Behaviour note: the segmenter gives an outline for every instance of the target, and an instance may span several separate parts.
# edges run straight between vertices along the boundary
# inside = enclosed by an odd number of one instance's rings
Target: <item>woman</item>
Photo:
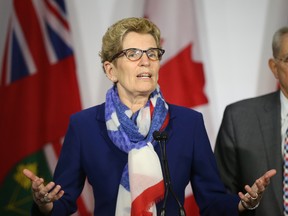
[[[72,116],[68,130],[54,175],[54,181],[44,185],[44,180],[38,177],[28,170],[24,170],[24,174],[32,180],[32,190],[35,203],[33,210],[36,214],[42,213],[46,215],[69,215],[76,211],[76,200],[82,191],[86,177],[92,186],[95,199],[94,215],[159,215],[164,202],[166,215],[176,216],[183,205],[185,194],[185,187],[191,181],[195,198],[199,207],[201,215],[236,215],[245,208],[253,208],[258,205],[263,193],[271,177],[277,172],[272,169],[256,181],[252,188],[246,186],[247,195],[240,192],[239,196],[226,194],[225,189],[219,177],[213,153],[206,132],[201,114],[190,109],[166,103],[157,84],[161,58],[164,53],[160,44],[160,31],[152,22],[143,18],[127,18],[117,22],[109,28],[103,38],[102,50],[100,54],[106,75],[115,85],[107,92],[105,103],[82,111]],[[166,154],[169,168],[162,176],[161,163],[161,144],[165,144]],[[173,187],[168,197],[167,193],[170,186],[170,180]],[[163,130],[168,137],[163,138]],[[152,136],[156,130],[156,138]]]

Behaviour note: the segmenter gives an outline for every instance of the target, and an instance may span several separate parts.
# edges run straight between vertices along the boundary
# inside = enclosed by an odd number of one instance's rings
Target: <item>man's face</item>
[[[281,90],[288,99],[288,34],[287,34],[282,37],[281,48],[278,56],[274,59],[270,59],[269,64],[271,69],[273,73],[275,78],[279,81],[280,88]]]

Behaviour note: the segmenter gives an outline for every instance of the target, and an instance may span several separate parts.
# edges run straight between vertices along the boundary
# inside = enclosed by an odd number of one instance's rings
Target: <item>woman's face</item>
[[[108,71],[106,70],[107,75],[112,82],[117,82],[117,88],[119,93],[120,99],[125,101],[128,100],[132,102],[139,97],[148,97],[155,89],[157,84],[158,78],[158,72],[160,68],[160,64],[159,60],[154,61],[149,59],[144,52],[142,56],[139,60],[133,61],[130,60],[124,55],[116,59],[117,62],[111,63]],[[129,32],[125,37],[123,41],[123,50],[130,48],[137,48],[142,50],[146,50],[150,48],[157,48],[155,40],[152,35],[148,34],[141,34],[134,32]]]

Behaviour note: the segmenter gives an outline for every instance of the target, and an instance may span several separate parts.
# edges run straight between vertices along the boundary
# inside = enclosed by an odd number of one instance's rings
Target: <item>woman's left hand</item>
[[[260,201],[266,188],[269,184],[270,182],[270,178],[277,174],[275,169],[270,169],[272,170],[267,171],[264,175],[257,179],[251,188],[249,185],[247,185],[245,186],[246,194],[244,194],[241,192],[238,193],[239,196],[241,200],[239,203],[238,207],[239,211],[244,211],[245,209],[252,210],[256,208],[257,208],[260,203]]]

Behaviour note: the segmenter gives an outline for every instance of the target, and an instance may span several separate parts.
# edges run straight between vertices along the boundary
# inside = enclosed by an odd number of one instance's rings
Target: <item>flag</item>
[[[77,81],[75,60],[74,59],[72,42],[67,13],[64,0],[13,0],[11,14],[6,35],[5,45],[0,74],[0,133],[1,151],[0,156],[1,160],[0,167],[0,215],[28,215],[32,204],[31,183],[21,172],[25,168],[32,170],[35,174],[44,178],[47,182],[51,180],[61,147],[64,135],[68,126],[69,116],[73,113],[81,109],[80,96]],[[89,215],[85,208],[84,201],[80,198],[78,202],[80,215]]]
[[[165,49],[165,55],[163,56],[161,70],[160,68],[159,83],[162,91],[165,98],[168,102],[187,107],[195,107],[204,104],[208,102],[204,89],[205,85],[205,80],[203,64],[199,61],[199,48],[197,40],[197,30],[195,14],[193,6],[193,1],[189,0],[181,0],[181,4],[176,0],[172,0],[168,2],[164,0],[159,0],[155,1],[151,0],[147,0],[145,12],[145,16],[152,20],[160,29],[162,34],[162,45]]]
[[[208,100],[204,90],[205,86],[205,81],[204,68],[200,57],[195,9],[193,0],[181,0],[181,4],[178,0],[164,1],[166,0],[147,0],[145,8],[145,16],[151,20],[160,28],[162,37],[162,45],[165,50],[165,54],[162,59],[161,68],[159,72],[159,84],[164,96],[165,100],[171,103],[191,108],[194,107],[203,105],[208,103]],[[184,205],[187,215],[195,216],[199,214],[199,210],[193,196],[191,185],[189,184],[186,189],[186,197]]]

